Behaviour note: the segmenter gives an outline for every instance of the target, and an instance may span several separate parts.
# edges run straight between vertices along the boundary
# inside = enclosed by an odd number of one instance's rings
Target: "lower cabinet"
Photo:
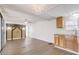
[[[63,48],[77,52],[78,52],[78,45],[77,36],[76,35],[68,36],[70,35],[59,34],[55,34],[54,39],[54,43],[55,45],[60,47]]]
[[[65,36],[63,35],[57,35],[56,33],[55,37],[54,41],[55,39],[54,43],[55,41],[55,45],[62,47],[66,47],[66,43]]]

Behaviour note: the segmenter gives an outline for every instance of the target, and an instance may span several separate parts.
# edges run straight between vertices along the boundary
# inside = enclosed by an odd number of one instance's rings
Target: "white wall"
[[[30,25],[32,26],[31,30],[32,28],[32,33],[29,35],[33,38],[35,38],[45,41],[52,43],[54,42],[54,34],[59,34],[57,33],[61,34],[65,34],[63,33],[68,34],[72,34],[72,31],[68,31],[64,28],[59,29],[57,28],[56,27],[56,20],[54,19],[55,20],[45,21],[41,21]]]
[[[4,17],[4,13],[2,12],[2,9],[0,8],[0,12],[2,15],[4,20],[4,23],[5,25],[4,25],[4,35],[3,35],[4,36],[4,40],[3,40],[4,42],[3,43],[4,47],[6,43],[6,22]],[[0,32],[0,50],[1,50],[1,32]],[[0,23],[0,31],[1,31],[1,23]],[[1,22],[1,21],[0,22]]]
[[[52,26],[53,25],[53,22],[52,21],[41,21],[34,24],[34,23],[32,28],[33,28],[33,31],[32,31],[33,33],[32,34],[33,36],[31,36],[38,39],[43,40],[43,41],[47,41],[47,42],[53,42],[53,34],[54,32],[53,32],[53,26]],[[54,26],[55,27],[55,26]],[[34,32],[33,31],[34,31]]]

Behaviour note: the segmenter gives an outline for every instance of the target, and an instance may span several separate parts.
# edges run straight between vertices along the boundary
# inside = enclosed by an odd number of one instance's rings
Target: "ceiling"
[[[40,20],[50,20],[54,19],[58,16],[68,16],[72,14],[73,13],[79,13],[79,5],[77,4],[4,4],[0,5],[0,6],[4,11],[4,12],[7,16],[5,17],[11,17],[13,19],[17,18],[17,20],[13,20],[9,19],[11,20],[8,19],[8,21],[11,21],[14,22],[12,21],[17,22],[15,21],[20,22],[24,22],[25,20],[26,19],[31,21],[35,21],[33,22]],[[19,20],[21,21],[18,21]]]

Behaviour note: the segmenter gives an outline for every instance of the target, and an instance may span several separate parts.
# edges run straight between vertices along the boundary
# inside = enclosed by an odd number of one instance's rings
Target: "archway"
[[[19,26],[15,26],[12,28],[12,32],[11,35],[12,33],[11,39],[12,37],[12,40],[18,39],[22,39],[22,28],[18,27]]]

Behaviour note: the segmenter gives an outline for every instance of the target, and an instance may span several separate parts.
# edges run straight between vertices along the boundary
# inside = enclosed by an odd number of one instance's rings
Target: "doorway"
[[[25,39],[26,37],[26,30],[25,25],[15,24],[6,24],[7,27],[6,32],[7,32],[6,39],[8,40],[12,40]]]

